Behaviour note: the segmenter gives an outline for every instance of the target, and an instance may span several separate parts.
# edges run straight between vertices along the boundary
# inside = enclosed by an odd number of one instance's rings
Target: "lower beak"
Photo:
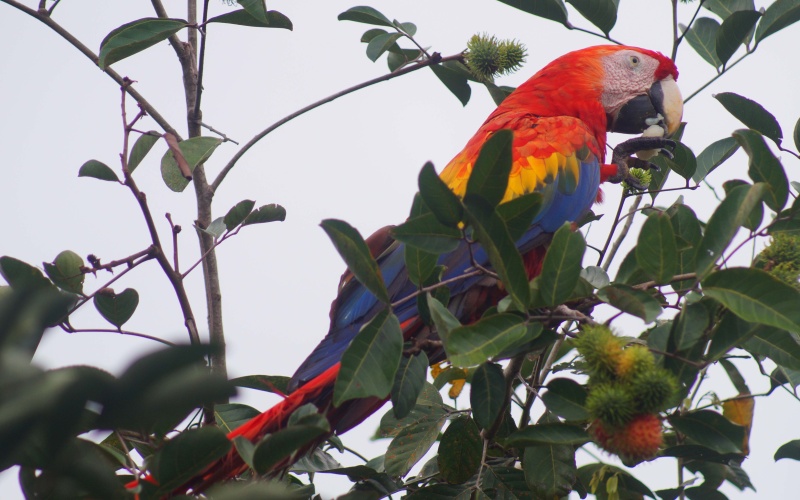
[[[664,132],[662,136],[669,137],[677,130],[681,122],[683,107],[683,100],[677,85],[672,77],[668,77],[653,84],[647,94],[636,96],[623,105],[615,116],[609,117],[609,131],[630,134],[639,134],[654,126],[660,126]]]

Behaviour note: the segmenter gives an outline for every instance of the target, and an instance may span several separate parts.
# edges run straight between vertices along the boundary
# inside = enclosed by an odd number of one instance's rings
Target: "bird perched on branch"
[[[456,196],[463,198],[482,146],[500,130],[512,130],[510,175],[501,204],[533,192],[542,194],[541,208],[523,234],[515,240],[529,280],[539,274],[549,239],[563,223],[577,221],[586,214],[598,197],[600,182],[636,181],[629,175],[629,167],[650,165],[644,160],[630,157],[641,150],[661,150],[675,144],[667,138],[677,130],[682,116],[682,100],[675,81],[679,74],[672,60],[657,52],[628,46],[596,46],[569,53],[551,62],[508,96],[493,112],[464,147],[443,170],[439,176]],[[387,398],[371,397],[350,400],[334,406],[333,389],[343,354],[363,326],[387,308],[385,300],[381,300],[348,272],[343,276],[338,295],[333,302],[329,332],[293,375],[285,400],[231,432],[229,438],[243,437],[254,442],[285,427],[292,412],[311,402],[330,424],[330,432],[342,433],[359,424],[383,405]],[[477,267],[492,271],[491,259],[480,245],[464,239],[451,251],[437,258],[450,291],[447,308],[464,325],[475,321],[507,293],[496,275],[469,272]],[[418,292],[419,286],[411,281],[404,260],[404,244],[393,238],[391,229],[385,227],[365,241],[380,270],[395,315],[406,340],[434,338],[435,330],[423,321],[416,300],[405,300]],[[237,476],[249,468],[234,450],[178,490],[199,492],[215,482]],[[617,146],[606,163],[607,131],[641,135]],[[288,466],[287,459],[275,465],[275,470]]]

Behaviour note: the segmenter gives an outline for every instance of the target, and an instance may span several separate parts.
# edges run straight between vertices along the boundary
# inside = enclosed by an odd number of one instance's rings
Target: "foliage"
[[[281,393],[288,391],[285,377],[258,375],[227,381],[221,349],[221,309],[210,310],[211,346],[202,346],[185,285],[186,276],[202,263],[209,304],[220,288],[213,257],[216,248],[248,226],[285,220],[285,208],[244,199],[213,220],[209,195],[253,144],[288,120],[344,94],[427,67],[466,106],[473,82],[484,86],[498,104],[514,89],[495,85],[494,79],[520,67],[526,50],[515,42],[478,34],[466,43],[469,52],[443,57],[419,44],[416,24],[393,20],[370,6],[353,7],[339,15],[339,20],[370,25],[361,38],[371,62],[385,56],[390,74],[334,95],[266,129],[232,157],[215,181],[207,182],[203,166],[227,137],[201,136],[199,108],[191,109],[185,140],[112,68],[118,62],[187,32],[194,42],[173,44],[185,74],[198,59],[202,69],[205,40],[196,34],[214,23],[292,30],[291,20],[257,0],[239,0],[236,10],[210,19],[173,19],[157,9],[157,17],[134,20],[109,32],[93,61],[121,85],[124,141],[117,170],[98,160],[87,160],[76,174],[125,187],[138,204],[150,236],[147,248],[106,264],[65,249],[41,269],[9,256],[0,257],[0,273],[9,286],[0,288],[0,460],[3,469],[18,464],[22,490],[28,498],[159,498],[184,485],[228,453],[237,453],[246,465],[236,474],[244,481],[213,486],[209,498],[311,498],[315,473],[346,475],[354,485],[343,498],[377,498],[403,491],[410,498],[538,498],[591,493],[600,498],[695,498],[724,497],[717,490],[725,481],[740,489],[753,488],[743,468],[756,397],[729,359],[735,356],[773,362],[772,389],[800,384],[800,196],[774,149],[800,157],[785,145],[781,123],[755,100],[729,92],[714,96],[745,127],[705,147],[698,155],[679,141],[673,158],[653,158],[661,170],[640,175],[650,192],[626,187],[596,265],[584,265],[591,244],[569,223],[555,232],[539,276],[529,283],[515,242],[543,204],[537,193],[500,205],[510,169],[511,133],[497,132],[480,153],[462,201],[446,188],[428,163],[419,174],[419,192],[408,220],[392,230],[392,237],[406,244],[405,259],[426,324],[437,332],[439,340],[403,343],[400,323],[370,246],[352,225],[330,218],[321,223],[352,275],[384,304],[346,350],[332,396],[337,407],[362,398],[392,399],[376,436],[390,440],[385,455],[353,467],[341,467],[327,451],[346,448],[315,405],[297,407],[285,428],[254,440],[225,437],[260,411],[227,401],[236,386]],[[139,291],[111,285],[151,259],[157,262],[176,294],[191,346],[170,346],[137,359],[119,378],[87,365],[43,371],[30,363],[45,329],[113,332],[171,343],[123,328],[139,305]],[[674,39],[673,59],[684,41],[722,76],[755,51],[764,39],[800,20],[798,0],[777,0],[758,12],[751,0],[728,2],[708,0],[681,6],[692,18]],[[196,186],[200,258],[183,271],[159,239],[149,207],[133,176],[141,162],[162,138],[167,149],[160,162],[163,181],[173,192]],[[450,295],[435,259],[463,241],[484,247],[492,268],[475,270],[501,282],[508,296],[474,323],[461,325],[445,306]],[[750,180],[729,180],[724,198],[710,215],[701,217],[680,199],[666,208],[654,204],[671,171],[685,180],[685,189],[694,189],[740,147],[747,154]],[[608,40],[617,20],[618,0],[568,0],[573,12],[560,0],[500,0],[516,9]],[[626,470],[599,462],[577,467],[576,452],[593,441],[631,466],[644,460],[675,460],[680,472],[702,473],[705,482],[695,486],[689,481],[655,493]],[[740,395],[705,406],[697,397],[710,365],[722,365]],[[637,337],[623,337],[594,321],[603,307],[616,317],[637,317],[648,325]],[[78,329],[72,325],[72,315],[90,301],[111,328]],[[53,28],[55,1],[36,10],[12,0],[1,0]],[[729,267],[726,263],[747,244],[766,246],[747,267]],[[446,406],[438,390],[449,382],[454,400],[469,383],[469,409]],[[201,103],[202,70],[186,86],[187,102]],[[608,273],[621,240],[636,241],[614,273]],[[778,448],[774,459],[800,459],[797,439]],[[91,287],[89,274],[122,269],[114,278]],[[149,114],[164,132],[142,132],[135,127]],[[568,16],[575,11],[596,28],[578,28]],[[639,235],[630,237],[630,219],[645,216]],[[631,197],[635,202],[622,229],[622,208]],[[89,431],[104,431],[107,437],[98,443],[86,438]],[[129,120],[126,110],[132,98],[141,110]],[[436,457],[413,469],[438,442]],[[793,130],[794,148],[800,148],[800,120]],[[428,383],[427,365],[445,356],[448,362],[436,364]],[[639,210],[644,194],[650,194],[650,204]],[[170,221],[173,237],[181,230]]]

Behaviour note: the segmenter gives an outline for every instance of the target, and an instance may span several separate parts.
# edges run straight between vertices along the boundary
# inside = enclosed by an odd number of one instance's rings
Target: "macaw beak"
[[[647,94],[637,96],[626,102],[614,116],[609,116],[609,131],[630,134],[639,134],[657,125],[664,131],[660,136],[669,137],[677,130],[681,122],[683,110],[683,100],[675,80],[671,76],[656,82],[649,89]],[[651,132],[646,135],[653,135]]]

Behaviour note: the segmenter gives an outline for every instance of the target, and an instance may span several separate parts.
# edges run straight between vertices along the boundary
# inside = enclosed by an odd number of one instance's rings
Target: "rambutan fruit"
[[[663,441],[661,420],[657,414],[642,414],[634,417],[627,425],[619,429],[611,429],[607,427],[600,421],[595,421],[591,428],[591,433],[596,443],[608,452],[618,455],[623,463],[630,467],[656,456]]]
[[[589,375],[597,381],[612,380],[616,377],[616,368],[623,353],[624,340],[617,338],[607,326],[599,325],[595,326],[586,326],[574,342],[575,347],[585,359]]]
[[[630,379],[646,371],[652,371],[655,366],[655,361],[651,352],[644,345],[632,345],[625,349],[619,358],[616,368],[616,373],[619,378],[624,379]]]
[[[592,386],[586,401],[586,405],[587,409],[592,416],[598,419],[608,428],[614,429],[620,428],[629,422],[635,413],[636,405],[632,398],[630,391],[618,384],[612,383],[606,383]]]
[[[650,370],[639,373],[627,384],[635,405],[635,409],[637,413],[654,413],[665,409],[672,403],[678,390],[678,385],[673,375],[665,369],[659,368],[655,368]]]

